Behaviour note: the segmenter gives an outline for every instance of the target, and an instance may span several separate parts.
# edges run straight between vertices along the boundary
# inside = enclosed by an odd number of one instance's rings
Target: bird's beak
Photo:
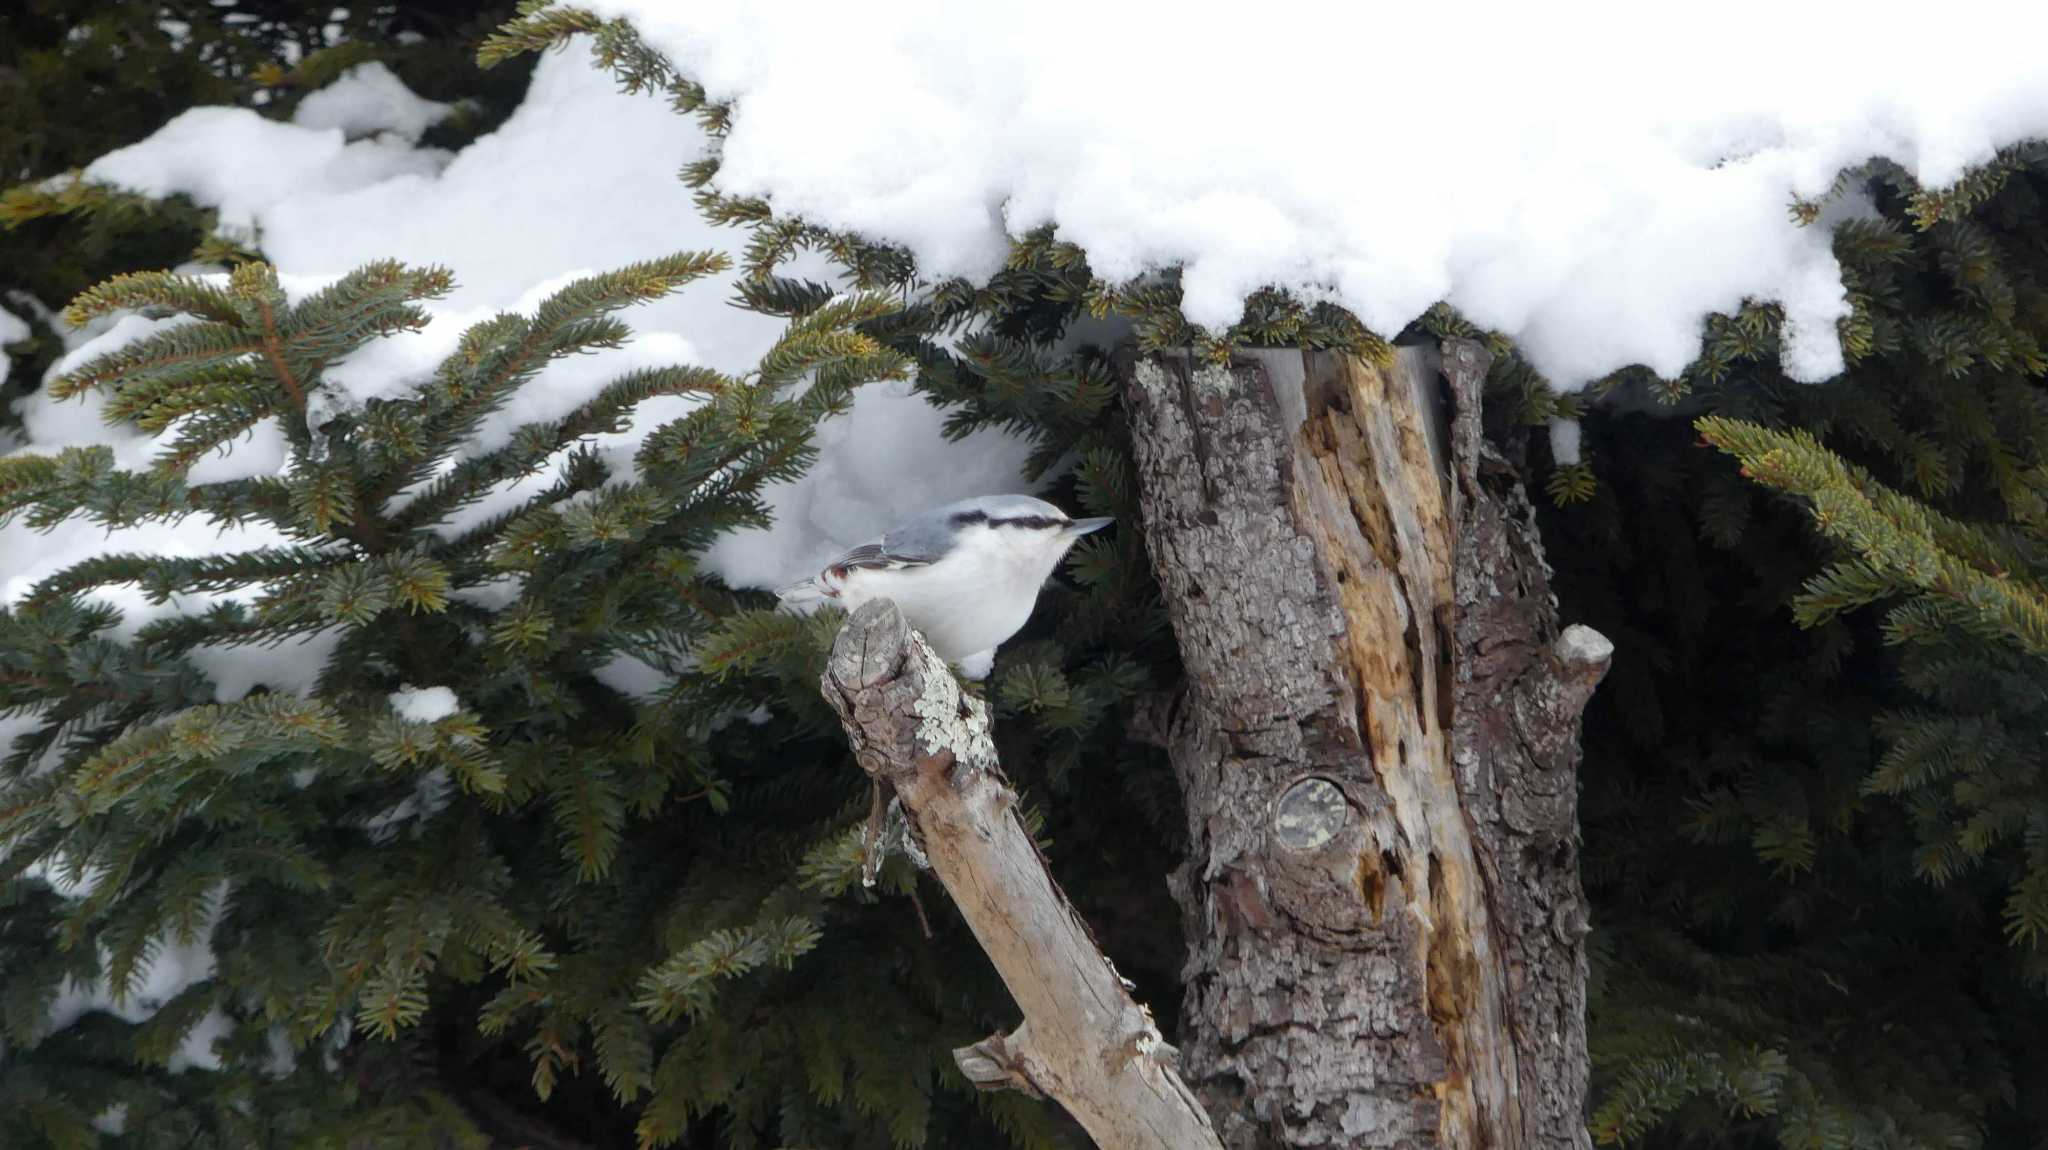
[[[1066,530],[1065,534],[1069,540],[1073,540],[1101,529],[1108,526],[1115,521],[1113,517],[1099,517],[1075,520]]]

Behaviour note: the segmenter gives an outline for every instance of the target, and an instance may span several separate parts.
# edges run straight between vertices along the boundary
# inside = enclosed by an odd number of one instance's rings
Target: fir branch
[[[231,368],[246,357],[266,351],[262,342],[249,338],[237,326],[203,323],[177,326],[106,353],[49,382],[51,397],[62,400],[92,389],[130,380],[145,383],[153,379],[187,379],[210,370]]]
[[[1894,492],[1826,450],[1810,434],[1799,430],[1778,432],[1720,417],[1705,417],[1696,424],[1704,438],[1740,459],[1748,477],[1811,501],[1816,526],[1825,535],[1851,548],[1863,562],[1861,579],[1882,578],[1893,588],[1933,593],[1967,609],[1976,618],[2034,653],[2048,653],[2048,596],[2024,577],[2025,566],[2012,551],[1981,530],[1951,519]],[[1810,587],[1817,612],[1821,604],[1842,603],[1850,568]]]
[[[159,271],[140,271],[116,276],[90,288],[71,302],[63,312],[64,321],[74,328],[82,327],[93,320],[117,311],[158,307],[167,308],[221,324],[234,325],[240,323],[240,314],[229,294],[200,278]]]
[[[602,25],[602,20],[593,13],[578,8],[559,6],[548,0],[521,0],[517,18],[500,26],[498,30],[484,40],[476,55],[478,66],[487,69],[521,55],[540,52],[560,44],[577,34],[593,32]]]
[[[704,367],[669,367],[643,370],[619,377],[571,414],[550,424],[524,424],[504,447],[460,462],[446,475],[436,479],[390,518],[394,532],[405,533],[440,521],[458,509],[484,496],[492,487],[507,480],[531,474],[552,457],[588,436],[622,431],[634,406],[660,395],[717,395],[735,384],[729,377]]]
[[[306,401],[306,389],[295,376],[287,362],[276,311],[284,306],[285,297],[277,282],[274,269],[265,264],[251,263],[237,268],[231,277],[230,292],[237,300],[253,308],[260,323],[261,350],[270,367],[274,379],[285,391],[291,402],[291,410],[301,418],[287,423],[287,429],[296,443],[304,434],[302,424]]]

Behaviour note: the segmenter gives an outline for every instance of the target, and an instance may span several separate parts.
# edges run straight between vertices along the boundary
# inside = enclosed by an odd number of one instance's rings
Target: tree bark
[[[1610,645],[1585,627],[1560,633],[1531,510],[1515,474],[1480,438],[1479,394],[1488,359],[1480,346],[1459,340],[1437,349],[1401,349],[1387,367],[1329,353],[1259,352],[1226,367],[1155,358],[1134,364],[1127,386],[1147,539],[1186,665],[1187,685],[1164,729],[1188,807],[1191,855],[1172,881],[1188,931],[1184,1070],[1232,1150],[1309,1146],[1586,1148],[1584,1002],[1586,910],[1577,872],[1577,718],[1608,662]]]
[[[1173,1069],[1173,1048],[1164,1044],[1149,1012],[1137,1003],[1057,884],[1014,809],[1016,797],[1000,771],[984,705],[962,695],[951,673],[891,601],[865,604],[846,622],[836,640],[821,687],[840,717],[862,767],[901,802],[913,842],[950,894],[1021,1009],[1025,1019],[1016,1029],[953,1052],[967,1078],[985,1089],[1013,1088],[1053,1098],[1078,1120],[1103,1150],[1221,1150],[1204,1108]]]

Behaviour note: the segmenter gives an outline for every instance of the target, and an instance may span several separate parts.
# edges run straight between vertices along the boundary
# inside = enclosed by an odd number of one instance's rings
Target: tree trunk
[[[1256,352],[1227,367],[1151,358],[1133,365],[1128,386],[1147,540],[1185,660],[1188,685],[1162,725],[1189,809],[1190,858],[1172,880],[1189,932],[1183,1071],[1231,1149],[1306,1146],[1585,1147],[1584,906],[1577,870],[1577,721],[1612,648],[1585,627],[1559,632],[1531,509],[1514,473],[1480,438],[1479,399],[1487,353],[1461,340],[1437,349],[1403,348],[1386,367],[1330,353]]]

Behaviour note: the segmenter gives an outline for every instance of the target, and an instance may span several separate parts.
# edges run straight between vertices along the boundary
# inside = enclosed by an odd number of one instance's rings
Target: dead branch
[[[1013,1088],[1054,1099],[1078,1120],[1103,1150],[1221,1150],[1208,1116],[1180,1078],[1148,1010],[1137,1003],[1051,875],[1014,809],[1016,797],[999,769],[985,705],[962,695],[951,673],[891,602],[877,600],[856,611],[838,636],[821,689],[842,720],[861,767],[879,783],[893,788],[915,839],[1019,1005],[1024,1019],[1015,1029],[953,1052],[962,1071],[982,1089]]]

